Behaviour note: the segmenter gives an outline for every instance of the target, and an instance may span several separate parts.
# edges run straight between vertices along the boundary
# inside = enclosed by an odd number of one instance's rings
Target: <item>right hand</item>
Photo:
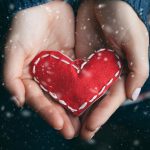
[[[14,18],[6,45],[5,52],[4,77],[5,85],[15,98],[17,105],[21,107],[26,102],[36,111],[54,128],[58,130],[63,134],[65,138],[70,139],[78,132],[79,128],[79,121],[78,117],[75,117],[64,110],[59,104],[55,102],[43,92],[32,78],[29,72],[29,66],[33,58],[42,50],[64,50],[64,53],[70,57],[74,58],[74,52],[73,50],[75,41],[74,36],[74,17],[72,9],[69,5],[64,2],[54,1],[46,4],[34,7],[18,12]]]

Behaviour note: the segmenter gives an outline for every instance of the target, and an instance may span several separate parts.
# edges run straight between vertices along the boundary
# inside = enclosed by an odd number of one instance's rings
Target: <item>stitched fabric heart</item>
[[[121,61],[118,55],[113,51],[109,49],[101,49],[95,52],[89,56],[86,60],[81,59],[77,59],[74,61],[69,58],[61,53],[57,51],[43,51],[36,56],[32,61],[30,70],[34,80],[38,83],[40,87],[58,102],[65,108],[72,112],[75,115],[79,116],[90,106],[97,100],[105,94],[105,93],[110,87],[118,78],[120,75],[122,67]]]

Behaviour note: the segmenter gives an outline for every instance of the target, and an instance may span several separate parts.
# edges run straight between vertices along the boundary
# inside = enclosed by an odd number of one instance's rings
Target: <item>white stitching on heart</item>
[[[41,58],[39,58],[35,61],[34,65],[35,63],[37,65],[39,62]]]
[[[50,55],[51,57],[56,59],[60,59],[60,58],[54,55]]]
[[[49,92],[48,91],[47,89],[43,87],[44,86],[40,84],[40,86],[45,92]]]
[[[118,55],[116,53],[115,56],[118,58],[116,59],[120,59]]]
[[[96,95],[92,97],[93,98],[89,100],[90,103],[94,101],[96,99],[97,95]]]
[[[116,78],[119,74],[121,72],[119,71],[118,71],[115,75]]]
[[[80,70],[79,69],[76,65],[72,64],[72,68],[73,66],[76,70]]]
[[[91,54],[88,58],[88,60],[92,58],[94,55],[95,54]]]
[[[36,66],[34,64],[33,69],[33,74],[37,73],[36,72]]]
[[[62,59],[60,60],[66,64],[71,64],[65,60]]]
[[[81,69],[83,69],[83,68],[87,63],[88,62],[84,62],[81,66]]]
[[[111,84],[113,80],[113,77],[107,84],[107,86]]]
[[[38,83],[39,83],[38,79],[36,77],[32,78]]]
[[[49,56],[49,54],[46,54],[41,57],[42,58],[44,58]]]
[[[80,106],[79,110],[81,110],[85,108],[88,103],[86,102],[85,102]]]
[[[119,60],[117,63],[120,70],[121,67],[121,64]]]
[[[69,109],[73,112],[79,111],[76,109],[71,108],[73,107],[68,106],[68,110]]]
[[[64,105],[67,105],[65,101],[63,100],[59,100],[59,104],[60,103]]]
[[[81,68],[79,68],[75,65],[70,63],[71,62],[67,62],[66,60],[61,59],[58,57],[54,55],[50,54],[46,54],[42,56],[41,57],[41,58],[38,58],[36,62],[34,64],[33,69],[32,71],[35,76],[36,71],[36,66],[39,62],[41,59],[42,58],[44,58],[50,56],[55,59],[58,59],[64,63],[68,65],[69,64],[71,64],[73,68],[74,67],[77,71],[78,74],[80,71],[80,69],[82,69],[88,61],[84,62],[81,66]],[[67,104],[64,100],[58,100],[59,102],[60,103],[64,105],[67,105],[68,109],[72,111],[72,112],[76,112],[83,109],[87,106],[88,102],[84,102],[79,108],[78,110],[73,108],[68,105]],[[107,86],[103,86],[99,93],[98,94],[93,96],[94,97],[89,100],[90,103],[94,101],[98,98],[98,95],[101,95],[104,91],[106,87]],[[120,60],[119,56],[116,53],[115,55],[118,60],[117,64],[118,64],[119,69],[121,69],[122,66]],[[113,50],[107,49],[101,49],[97,51],[94,52],[96,53],[101,52],[107,50],[111,51],[109,52],[114,52]],[[58,99],[57,95],[55,93],[49,92],[49,93],[54,99]],[[110,79],[106,85],[108,86],[114,79],[112,79],[114,78]],[[94,55],[95,54],[91,54],[87,59],[88,60],[90,60]],[[46,90],[40,83],[40,87],[45,91],[48,92],[47,88]],[[114,76],[117,77],[119,75],[120,71],[117,71]],[[38,83],[39,83],[38,79],[35,77],[34,76],[34,80]],[[68,58],[72,61],[69,57],[66,58]],[[66,57],[65,54],[64,56]]]
[[[57,99],[58,98],[56,94],[51,92],[48,93],[55,99]]]
[[[105,89],[106,87],[105,85],[98,94],[99,95],[101,95]]]

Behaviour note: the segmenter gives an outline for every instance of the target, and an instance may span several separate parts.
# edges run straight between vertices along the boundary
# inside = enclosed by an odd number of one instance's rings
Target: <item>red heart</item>
[[[86,60],[81,59],[77,59],[74,61],[69,58],[61,53],[57,51],[43,51],[36,56],[33,60],[31,64],[31,73],[34,79],[45,92],[47,92],[57,101],[64,107],[71,111],[75,115],[79,116],[90,106],[97,100],[104,95],[109,88],[120,75],[122,66],[121,61],[118,55],[113,51],[109,49],[101,49],[95,52],[89,56]]]

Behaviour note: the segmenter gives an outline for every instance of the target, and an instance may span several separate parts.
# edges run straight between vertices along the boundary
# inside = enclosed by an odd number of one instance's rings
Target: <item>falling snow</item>
[[[9,5],[9,9],[12,10],[14,10],[15,6],[14,4],[10,3]]]

